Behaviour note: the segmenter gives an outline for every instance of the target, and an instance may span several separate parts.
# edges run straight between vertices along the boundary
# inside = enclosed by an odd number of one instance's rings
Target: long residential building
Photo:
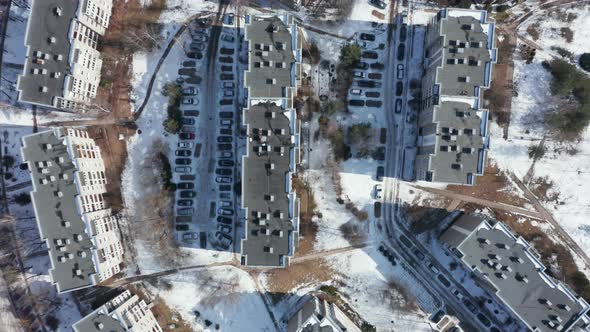
[[[313,296],[289,319],[286,332],[361,332],[361,329],[354,324],[351,319],[334,304],[318,298]]]
[[[67,292],[91,286],[111,277],[120,271],[123,260],[123,248],[118,227],[118,219],[106,205],[103,195],[106,191],[105,166],[102,159],[100,149],[85,131],[59,128],[30,135],[23,137],[22,158],[28,165],[32,180],[33,189],[31,197],[41,237],[46,242],[51,263],[50,276],[59,293]]]
[[[112,0],[32,0],[30,14],[25,35],[26,59],[22,75],[18,77],[17,88],[20,101],[36,105],[72,111],[83,111],[88,110],[92,101],[96,96],[101,75],[102,59],[97,47],[99,37],[103,35],[108,27],[112,9]]]
[[[507,226],[500,222],[473,215],[462,215],[441,235],[440,239],[449,251],[459,257],[466,267],[478,277],[481,285],[496,295],[530,330],[535,332],[570,331],[575,326],[584,327],[588,326],[588,319],[586,315],[590,307],[586,301],[578,296],[564,284],[554,279],[546,273],[538,254],[530,244],[522,238],[513,234]]]
[[[433,17],[426,28],[424,63],[425,71],[422,81],[422,96],[421,107],[418,118],[418,149],[415,164],[416,179],[437,182],[474,185],[476,176],[483,175],[488,144],[488,111],[481,108],[483,90],[490,87],[493,64],[496,60],[494,23],[488,19],[487,11],[446,8]]]
[[[132,293],[128,290],[126,290],[74,324],[73,327],[74,332],[161,332],[163,331],[151,310],[151,305],[148,304],[137,295]]]
[[[292,177],[299,162],[300,134],[300,127],[293,104],[300,78],[301,39],[292,16],[260,16],[246,17],[245,39],[248,43],[249,62],[245,77],[245,87],[248,92],[247,106],[243,110],[243,120],[248,132],[247,152],[242,161],[242,206],[245,210],[246,220],[245,238],[241,242],[242,264],[250,266],[271,267],[284,267],[288,265],[289,257],[293,255],[298,240],[299,224],[299,202],[292,187]]]

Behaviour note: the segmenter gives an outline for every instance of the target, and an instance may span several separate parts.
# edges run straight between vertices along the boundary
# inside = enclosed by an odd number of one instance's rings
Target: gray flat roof
[[[455,17],[451,16],[442,21],[441,34],[445,36],[446,45],[443,45],[443,55],[441,67],[437,69],[437,83],[440,83],[440,95],[467,96],[475,96],[475,87],[486,87],[486,70],[490,71],[491,61],[490,51],[487,47],[488,41],[488,31],[483,30],[481,22],[472,16],[465,16]],[[460,82],[459,78],[469,77],[469,82]],[[449,64],[447,60],[453,60],[456,64]],[[478,48],[470,43],[479,44]],[[458,62],[463,60],[463,65]]]
[[[124,332],[128,330],[122,326],[120,321],[110,316],[106,311],[105,307],[100,307],[100,308],[78,321],[72,326],[75,332]],[[102,324],[102,328],[98,328],[100,324]]]
[[[290,251],[292,232],[294,228],[289,213],[289,191],[288,184],[290,173],[291,151],[292,147],[291,138],[292,134],[289,118],[285,115],[287,111],[273,103],[261,103],[244,110],[244,121],[248,127],[248,155],[243,157],[243,172],[242,176],[243,196],[243,207],[248,209],[246,232],[246,237],[242,243],[242,254],[247,256],[247,265],[264,266],[282,266],[286,264],[285,258]],[[260,225],[260,220],[265,219],[266,215],[265,225]],[[262,151],[266,147],[270,147],[271,151]],[[262,218],[257,216],[258,212],[263,214]],[[268,252],[268,248],[272,248],[273,252]],[[269,200],[271,194],[273,199]]]
[[[61,138],[60,130],[55,129],[23,137],[23,144],[22,153],[23,161],[28,162],[33,185],[31,196],[41,237],[46,240],[52,268],[49,273],[59,292],[65,292],[93,285],[96,272],[92,259],[92,244],[86,232],[86,227],[78,210],[76,199],[78,193],[74,178],[76,169]],[[39,166],[38,162],[51,162],[43,167]],[[51,149],[46,148],[45,144],[51,144]],[[76,270],[81,270],[80,274],[76,274]],[[45,180],[46,184],[41,183]]]
[[[30,103],[54,107],[54,97],[63,97],[65,76],[69,73],[68,64],[71,45],[68,36],[72,20],[76,15],[78,0],[32,0],[31,11],[28,21],[25,44],[27,48],[26,59],[22,75],[18,79],[19,100]],[[56,15],[56,8],[61,8],[60,15]],[[54,77],[53,73],[60,73],[60,77]],[[33,70],[38,70],[39,74],[34,74]],[[46,91],[42,91],[42,87],[46,87]],[[54,36],[54,42],[49,41]],[[61,56],[61,60],[58,60],[57,56]]]
[[[498,222],[494,225],[482,218],[467,215],[460,218],[441,236],[441,240],[445,242],[461,254],[461,258],[465,265],[473,270],[477,270],[496,290],[498,296],[531,329],[537,331],[567,331],[588,309],[588,304],[584,301],[576,298],[575,294],[564,285],[553,279],[544,272],[545,268],[529,244],[521,238],[516,236],[502,223]]]
[[[249,68],[245,75],[245,85],[249,90],[250,96],[258,98],[263,97],[276,98],[287,97],[287,88],[295,86],[292,83],[292,67],[295,62],[295,57],[293,51],[293,38],[286,24],[279,17],[252,17],[249,24],[246,24],[245,31],[245,40],[249,41]],[[277,63],[282,64],[282,68],[277,68]],[[282,49],[278,49],[278,45],[282,45]],[[266,61],[268,66],[264,66]]]
[[[431,181],[453,183],[468,183],[468,175],[473,179],[478,172],[478,166],[483,156],[480,151],[484,150],[484,139],[481,135],[482,120],[477,111],[472,108],[469,104],[462,102],[448,101],[444,101],[439,105],[434,107],[433,123],[437,123],[435,148],[433,153],[430,157],[430,166],[433,176]],[[473,134],[464,134],[465,129],[471,130]],[[460,165],[460,168],[453,168],[452,165]],[[468,153],[464,149],[469,149],[472,151]],[[440,149],[448,149],[444,152]],[[456,135],[452,135],[455,130]]]

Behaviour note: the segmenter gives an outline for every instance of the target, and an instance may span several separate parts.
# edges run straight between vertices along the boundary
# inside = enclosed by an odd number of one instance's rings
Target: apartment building
[[[465,266],[477,276],[481,286],[493,293],[532,331],[538,332],[547,331],[570,331],[575,326],[582,327],[588,325],[587,313],[590,307],[584,299],[580,298],[564,284],[554,279],[547,274],[538,254],[531,245],[522,238],[513,234],[507,226],[500,222],[473,215],[461,215],[439,238],[449,251],[459,257]]]
[[[486,11],[446,8],[433,17],[426,29],[424,62],[425,72],[422,81],[422,93],[421,108],[418,115],[418,148],[415,164],[415,175],[417,180],[459,184],[474,185],[476,176],[483,175],[488,144],[488,111],[481,108],[483,90],[489,88],[493,64],[496,60],[494,25],[489,19]]]
[[[324,300],[322,300],[312,295],[309,300],[290,318],[287,328],[287,332],[309,332],[313,331],[330,332],[361,332],[361,329],[356,326],[337,306]]]
[[[85,131],[61,128],[42,132],[23,137],[22,158],[28,165],[32,180],[33,189],[31,197],[41,237],[46,242],[51,263],[49,274],[59,293],[67,292],[91,286],[109,278],[119,272],[123,261],[123,247],[121,242],[117,219],[106,206],[103,195],[106,191],[106,177],[100,149]]]
[[[243,110],[243,120],[248,132],[247,153],[243,156],[242,167],[242,206],[245,210],[246,222],[246,234],[241,243],[242,264],[250,266],[271,267],[286,267],[297,245],[299,228],[299,202],[292,187],[291,178],[299,162],[300,128],[293,103],[300,81],[301,39],[292,16],[262,16],[246,17],[245,32],[245,39],[248,43],[249,60],[244,82],[248,95],[247,105]]]
[[[101,74],[102,60],[97,47],[99,37],[104,34],[108,26],[112,9],[112,0],[32,0],[30,14],[25,35],[26,59],[22,75],[18,76],[17,85],[19,101],[42,106],[72,111],[87,111],[92,101],[96,96]]]
[[[136,294],[132,294],[128,289],[111,300],[77,322],[72,327],[75,332],[102,332],[106,331],[111,332],[161,332],[163,331],[156,319],[151,310],[151,306],[141,299]]]

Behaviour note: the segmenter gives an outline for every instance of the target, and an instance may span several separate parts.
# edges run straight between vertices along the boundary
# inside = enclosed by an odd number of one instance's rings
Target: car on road
[[[380,182],[383,180],[384,172],[384,167],[382,166],[378,166],[377,169],[376,176],[376,180]]]
[[[408,248],[412,248],[413,246],[412,242],[405,236],[404,235],[400,235],[399,240]]]
[[[231,236],[228,235],[220,232],[216,232],[215,234],[215,238],[218,242],[219,247],[220,247],[225,250],[228,250],[231,244],[232,244],[232,240]]]
[[[193,87],[188,87],[184,89],[183,88],[182,93],[184,95],[188,95],[186,96],[192,95],[196,95],[198,94],[198,90]]]
[[[233,152],[229,151],[223,151],[218,153],[218,158],[223,159],[229,159],[233,158]]]
[[[371,59],[377,59],[378,57],[378,53],[374,51],[365,51],[360,55],[364,58]]]
[[[406,44],[402,43],[398,46],[397,53],[397,60],[400,61],[404,60],[405,54],[405,45]]]
[[[193,143],[191,142],[178,142],[177,146],[179,147],[177,148],[185,149],[189,149],[193,147]]]
[[[416,248],[413,252],[416,257],[421,261],[424,260],[425,256],[422,252],[417,249]]]
[[[183,200],[178,200],[177,203],[178,206],[193,206],[194,202],[193,200],[185,199],[181,199]]]
[[[184,110],[183,112],[183,116],[187,117],[185,116],[195,117],[199,116],[199,111],[197,110]]]
[[[194,125],[195,123],[195,119],[191,118],[185,118],[183,117],[181,122],[182,122],[183,125]]]
[[[191,151],[189,150],[176,150],[175,153],[176,156],[191,156]]]
[[[401,98],[397,98],[395,102],[395,113],[401,113],[402,105],[402,100]]]
[[[360,95],[362,94],[362,90],[360,89],[351,89],[350,92],[351,95]]]
[[[217,212],[219,214],[217,215],[226,216],[233,216],[234,212],[234,210],[233,209],[225,208],[219,208]]]
[[[177,224],[175,227],[176,231],[187,231],[189,230],[189,226],[185,224]]]
[[[234,166],[234,162],[233,160],[225,159],[220,159],[222,160],[218,160],[218,166],[223,167],[232,167]]]
[[[233,141],[233,140],[232,136],[218,136],[217,138],[217,142],[220,143],[232,143]]]
[[[228,34],[224,34],[221,36],[221,40],[227,42],[231,43],[235,41],[235,40],[234,36]]]
[[[438,274],[440,275],[437,275],[437,278],[441,284],[442,284],[447,288],[451,286],[451,284],[447,278],[445,278],[442,274]]]
[[[467,309],[471,312],[475,314],[477,311],[477,309],[474,304],[469,301],[470,300],[466,299],[467,298],[463,299],[463,303]]]
[[[218,150],[221,151],[225,151],[232,150],[233,148],[232,144],[218,144],[217,147]]]
[[[365,106],[365,101],[360,99],[353,99],[349,100],[349,106],[355,106],[360,107]]]
[[[233,103],[233,99],[223,99],[221,100],[220,100],[219,104],[223,106],[232,105]]]
[[[464,297],[463,295],[459,290],[454,287],[451,288],[451,292],[458,300],[462,301]]]
[[[365,78],[366,76],[366,74],[364,72],[360,71],[354,71],[353,74],[354,77],[357,78]]]
[[[192,159],[188,158],[176,158],[175,160],[175,164],[178,165],[190,165],[192,161]]]
[[[228,224],[229,225],[233,224],[233,220],[230,218],[223,216],[218,216],[217,218],[217,222],[220,223]]]
[[[218,175],[227,176],[231,176],[233,172],[232,173],[232,169],[228,168],[217,168],[215,172]]]
[[[428,266],[431,271],[436,274],[438,274],[440,271],[439,272],[438,268],[436,268],[432,262],[428,265]]]
[[[403,92],[403,83],[400,81],[399,80],[396,84],[396,96],[401,96]]]
[[[223,126],[232,126],[233,122],[233,120],[229,119],[221,119],[220,121],[220,125]],[[233,113],[232,116],[233,118]]]
[[[195,186],[193,182],[180,182],[182,183],[178,183],[177,188],[180,189],[194,189]]]
[[[227,234],[231,234],[232,229],[233,228],[228,225],[220,224],[217,225],[217,230],[222,233]]]
[[[361,33],[360,35],[360,39],[362,40],[371,41],[375,41],[375,35],[373,34],[365,33]]]
[[[369,0],[369,3],[376,7],[380,9],[385,9],[386,7],[386,3],[384,1],[380,0]]]
[[[228,184],[232,182],[232,178],[229,176],[217,176],[215,180],[216,180],[217,183],[226,184]]]
[[[184,104],[198,105],[199,101],[198,99],[191,97],[182,97],[181,103]]]
[[[184,241],[196,241],[198,238],[198,236],[196,232],[185,232],[184,234],[183,232],[182,239]]]
[[[174,171],[178,173],[188,173],[192,171],[191,167],[187,166],[182,166],[178,167],[175,167]]]
[[[195,138],[195,137],[194,133],[180,133],[179,136],[180,139],[183,140],[191,140]]]
[[[179,196],[181,197],[179,198],[194,198],[196,196],[196,192],[194,191],[187,190],[185,191],[181,191]]]
[[[397,67],[397,79],[401,79],[400,80],[404,78],[404,65],[402,64],[398,64]]]

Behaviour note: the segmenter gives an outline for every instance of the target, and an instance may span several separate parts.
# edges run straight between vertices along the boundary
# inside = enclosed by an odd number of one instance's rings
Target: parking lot
[[[240,37],[236,30],[233,16],[224,16],[223,26],[211,26],[211,19],[201,19],[194,22],[189,28],[190,39],[185,42],[185,51],[187,58],[179,63],[177,83],[182,85],[182,98],[180,108],[182,112],[182,125],[174,151],[173,159],[173,179],[176,184],[175,211],[175,228],[177,232],[177,239],[182,246],[232,251],[235,234],[236,191],[240,177],[236,151],[239,125],[238,108],[237,63],[236,50]]]

